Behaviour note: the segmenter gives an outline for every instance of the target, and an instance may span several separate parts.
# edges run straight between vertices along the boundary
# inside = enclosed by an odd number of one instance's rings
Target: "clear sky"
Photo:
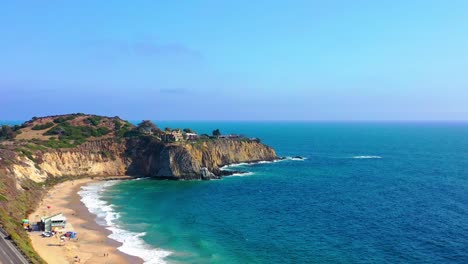
[[[337,1],[332,0],[276,1],[218,1],[92,1],[2,1],[0,8],[0,119],[27,119],[36,116],[76,112],[94,113],[131,119],[176,120],[468,120],[468,0],[445,0]]]

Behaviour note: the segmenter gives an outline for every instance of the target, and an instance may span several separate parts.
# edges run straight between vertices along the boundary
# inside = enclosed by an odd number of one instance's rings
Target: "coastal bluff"
[[[234,172],[222,171],[221,166],[241,162],[270,161],[279,158],[271,147],[262,144],[258,138],[248,138],[238,135],[222,135],[218,128],[210,135],[204,134],[200,135],[190,129],[166,128],[162,130],[150,121],[146,120],[136,126],[118,117],[109,117],[76,113],[76,114],[36,117],[20,125],[9,126],[5,125],[0,126],[0,225],[9,235],[14,243],[25,255],[31,263],[39,264],[46,263],[32,248],[30,239],[18,221],[33,212],[48,190],[58,183],[86,177],[99,177],[99,179],[113,179],[117,176],[150,177],[157,179],[184,180],[207,180],[219,178]]]
[[[218,178],[225,174],[220,168],[225,165],[242,162],[269,161],[277,159],[275,151],[270,147],[260,143],[258,139],[250,139],[243,137],[232,137],[214,136],[194,137],[195,133],[182,133],[186,139],[176,137],[178,132],[160,130],[155,126],[138,127],[117,117],[105,117],[81,114],[73,114],[38,118],[34,118],[20,126],[14,131],[15,136],[8,140],[0,140],[0,164],[6,173],[20,179],[30,179],[36,182],[42,182],[51,177],[96,176],[116,176],[125,175],[139,177],[149,177],[178,180],[211,179]],[[186,134],[193,136],[188,140]]]
[[[190,143],[176,144],[166,144],[155,141],[147,143],[141,144],[141,142],[129,142],[137,145],[128,148],[131,152],[132,162],[128,168],[127,175],[143,175],[151,177],[158,177],[182,179],[209,179],[218,178],[224,173],[219,169],[225,165],[243,162],[253,162],[265,160],[271,161],[277,159],[275,151],[271,148],[258,142],[232,139],[217,139],[208,141],[198,142],[194,144]]]

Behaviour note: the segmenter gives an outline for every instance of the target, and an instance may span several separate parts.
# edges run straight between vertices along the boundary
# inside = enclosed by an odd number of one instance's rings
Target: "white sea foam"
[[[250,166],[258,164],[266,164],[279,162],[287,160],[298,161],[303,161],[308,158],[302,157],[288,157],[290,156],[279,159],[277,159],[269,161],[260,161],[247,163],[245,162],[239,163],[235,163],[223,166],[220,169],[222,170],[231,168],[235,167]]]
[[[221,168],[219,169],[224,170],[235,167],[246,166],[250,164],[248,163],[235,163],[227,165],[221,167]]]
[[[379,156],[363,155],[361,156],[354,156],[351,158],[356,159],[380,159],[383,157]]]
[[[282,160],[286,160],[299,161],[303,161],[307,159],[308,158],[302,157],[292,157],[288,156],[286,157]],[[280,159],[279,161],[281,161]]]
[[[138,178],[133,179],[135,180],[142,180],[151,179],[151,177],[140,177]]]
[[[78,193],[82,197],[81,200],[89,210],[89,211],[97,216],[96,222],[112,232],[109,236],[110,238],[122,243],[122,245],[118,249],[124,253],[142,258],[146,264],[154,264],[165,263],[164,258],[170,255],[170,251],[154,248],[147,244],[141,237],[146,234],[133,232],[120,228],[116,221],[119,217],[119,214],[113,208],[113,206],[102,200],[100,197],[103,191],[107,188],[119,182],[120,181],[107,181],[103,182],[93,183],[82,187]]]
[[[238,176],[236,177],[241,177],[254,175],[254,173],[252,172],[241,172],[239,173],[235,173],[231,175],[229,175],[229,177]]]

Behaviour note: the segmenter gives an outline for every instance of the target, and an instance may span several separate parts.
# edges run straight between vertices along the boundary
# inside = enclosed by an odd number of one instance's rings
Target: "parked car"
[[[40,235],[43,237],[52,237],[53,235],[53,233],[49,231],[45,231],[47,232],[44,232]]]

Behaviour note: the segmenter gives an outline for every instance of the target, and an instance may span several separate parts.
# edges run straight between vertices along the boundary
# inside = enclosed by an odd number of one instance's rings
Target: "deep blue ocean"
[[[275,148],[279,156],[302,156],[304,161],[288,159],[280,162],[237,166],[233,168],[251,173],[210,181],[162,181],[147,179],[118,182],[100,191],[100,197],[111,209],[115,216],[106,215],[119,230],[120,240],[128,242],[138,238],[139,243],[124,243],[123,251],[145,256],[148,263],[168,262],[173,263],[468,263],[468,123],[385,123],[231,122],[156,122],[161,127],[190,127],[201,133],[209,133],[217,127],[224,133],[236,133],[259,137],[267,144]],[[139,251],[134,247],[144,247],[146,251]]]

